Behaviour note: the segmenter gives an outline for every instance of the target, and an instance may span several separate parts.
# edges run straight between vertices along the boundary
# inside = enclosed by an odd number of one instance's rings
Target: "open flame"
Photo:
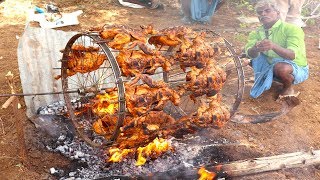
[[[96,95],[96,99],[94,104],[92,108],[93,112],[98,115],[104,115],[106,114],[111,115],[115,114],[115,113],[118,109],[118,97],[116,92],[112,92],[108,93],[100,94]]]
[[[109,151],[110,156],[111,156],[108,161],[109,162],[119,162],[129,155],[133,153],[134,153],[134,149],[124,149],[122,150],[118,148],[110,148]]]
[[[113,162],[113,163],[122,161],[122,160],[128,156],[133,154],[137,154],[136,166],[140,166],[145,164],[146,163],[148,158],[150,158],[154,159],[160,156],[164,153],[168,151],[173,149],[168,141],[165,139],[160,138],[160,139],[157,138],[147,145],[143,147],[139,147],[138,149],[132,148],[133,149],[128,149],[110,148],[109,151],[110,158],[109,158],[108,162]]]
[[[201,167],[198,172],[199,176],[200,174],[199,180],[212,180],[216,177],[216,173],[212,172],[211,172],[207,170],[203,167]]]
[[[143,165],[146,163],[147,157],[156,158],[163,154],[165,152],[171,149],[172,149],[168,141],[164,139],[160,138],[160,139],[157,138],[153,140],[154,141],[148,144],[148,145],[144,147],[140,147],[137,149],[138,155],[136,165],[139,166]]]

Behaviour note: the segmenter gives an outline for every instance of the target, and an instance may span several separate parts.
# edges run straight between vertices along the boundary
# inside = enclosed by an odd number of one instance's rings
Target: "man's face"
[[[258,17],[260,21],[263,25],[268,27],[270,28],[279,18],[279,12],[274,9],[275,8],[270,7],[267,5],[264,6],[259,8],[258,7],[257,11]]]

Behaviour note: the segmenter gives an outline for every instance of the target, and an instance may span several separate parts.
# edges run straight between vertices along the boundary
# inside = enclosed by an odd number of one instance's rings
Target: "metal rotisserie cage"
[[[61,75],[56,79],[61,78],[64,97],[68,112],[67,116],[71,119],[80,137],[94,147],[113,145],[117,140],[131,139],[127,137],[122,137],[123,132],[132,130],[142,118],[146,124],[141,125],[146,129],[142,132],[157,137],[163,128],[170,132],[167,119],[184,122],[180,119],[192,118],[197,112],[201,104],[208,103],[207,98],[218,93],[232,117],[238,107],[242,97],[244,86],[244,77],[241,63],[230,43],[215,32],[208,30],[195,31],[182,27],[169,28],[155,32],[143,33],[138,34],[137,31],[123,26],[109,26],[97,31],[82,33],[73,36],[68,42],[64,50],[61,67]],[[217,68],[223,70],[227,75],[226,81],[222,83],[223,87],[219,91],[213,90],[206,93],[195,93],[196,89],[182,89],[189,81],[195,81],[199,76],[191,77],[192,68],[203,70],[207,64],[195,63],[203,56],[212,60]],[[140,109],[128,109],[134,105],[129,99],[137,95],[137,86],[144,87],[146,98],[135,99],[145,105],[141,105]],[[201,33],[202,39],[197,40],[200,45],[206,44],[213,51],[206,55],[196,49],[190,51],[195,40]],[[194,58],[190,65],[178,60],[181,56],[182,51],[188,51]],[[158,117],[166,119],[155,127],[151,125],[146,125],[149,120]],[[163,90],[168,87],[179,94],[179,103],[169,98],[176,95]],[[139,57],[132,61],[127,60],[141,54],[150,58],[144,65]],[[157,100],[153,100],[153,103],[147,103],[149,96],[155,91]],[[122,56],[128,61],[124,64],[120,61]],[[182,34],[190,33],[187,40]],[[136,91],[128,89],[135,85]],[[107,37],[103,33],[106,29],[108,32]],[[165,43],[155,43],[164,39]],[[162,112],[158,115],[154,110]],[[214,80],[210,78],[207,83]],[[182,50],[182,45],[187,46]],[[110,35],[111,31],[115,34]]]

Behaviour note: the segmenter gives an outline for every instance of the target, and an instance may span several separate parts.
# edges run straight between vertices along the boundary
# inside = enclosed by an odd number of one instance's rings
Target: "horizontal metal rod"
[[[105,67],[100,67],[97,69],[103,69],[110,68],[110,69],[113,67],[109,66],[110,67],[103,66]],[[62,68],[57,67],[53,67],[52,69],[57,70],[61,70]],[[85,72],[87,73],[94,72],[92,71],[88,72]],[[84,74],[84,73],[80,73],[83,74]]]
[[[191,71],[187,71],[185,72],[181,72],[173,74],[170,74],[169,77],[170,77],[181,75],[186,74]]]
[[[182,79],[178,80],[173,80],[167,82],[172,83],[186,82],[186,80],[185,79]]]
[[[53,92],[37,93],[23,93],[7,94],[0,94],[0,97],[4,97],[17,96],[31,96],[44,95],[48,95],[59,94],[63,94],[63,92],[61,91],[57,92]],[[78,90],[75,90],[71,91],[66,91],[66,93],[74,93],[78,92]]]
[[[47,95],[61,94],[66,93],[81,93],[81,90],[79,89],[75,90],[63,91],[54,92],[50,92],[38,93],[22,93],[6,94],[0,94],[0,97],[4,97],[19,96],[30,96]],[[108,91],[108,90],[112,91],[110,90],[115,90],[115,88],[102,88],[101,90]],[[93,92],[95,91],[90,91],[89,87],[88,89],[86,89],[85,93],[88,92]]]

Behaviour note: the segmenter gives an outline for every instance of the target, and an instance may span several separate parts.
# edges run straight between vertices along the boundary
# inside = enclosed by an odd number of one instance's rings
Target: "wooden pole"
[[[19,148],[19,157],[22,163],[25,164],[26,164],[27,160],[27,156],[25,143],[24,130],[23,120],[25,119],[24,114],[20,107],[21,107],[18,97],[14,96],[12,96],[2,105],[2,109],[8,108],[9,105],[12,104],[12,110],[14,114],[15,122],[16,129]],[[13,77],[13,75],[10,70],[6,75],[6,79],[9,86],[11,90],[12,95],[13,94],[15,93],[15,89]]]
[[[291,168],[303,167],[307,166],[320,164],[320,149],[315,151],[305,152],[298,152],[267,157],[238,161],[233,162],[226,164],[222,164],[219,168],[229,176],[241,176],[260,173],[265,172]],[[215,166],[212,170],[218,169]],[[210,170],[210,168],[207,169]]]
[[[25,142],[24,129],[23,121],[24,119],[24,111],[23,113],[21,109],[18,109],[19,102],[18,97],[14,97],[13,103],[13,107],[12,105],[14,115],[16,128],[17,136],[19,147],[19,156],[21,161],[25,166],[27,162],[27,155]]]
[[[259,158],[251,159],[236,161],[228,163],[216,165],[206,165],[204,166],[207,171],[214,173],[218,176],[215,177],[233,177],[250,175],[279,170],[292,168],[303,167],[320,164],[320,149],[315,151],[305,152],[298,152],[267,157],[263,157]],[[198,172],[201,167],[195,168],[191,168],[181,167],[179,168],[164,172],[157,172],[148,176],[136,176],[136,178],[149,179],[166,179],[165,177],[172,179],[186,179],[184,178],[193,179],[198,179],[199,177]]]

